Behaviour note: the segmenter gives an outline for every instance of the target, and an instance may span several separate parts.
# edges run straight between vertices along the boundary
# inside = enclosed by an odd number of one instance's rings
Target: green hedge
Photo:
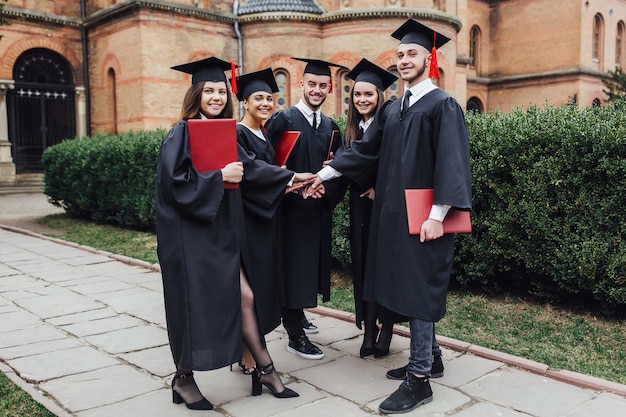
[[[545,299],[568,297],[601,303],[608,310],[614,307],[626,307],[626,247],[623,241],[626,224],[623,207],[626,199],[626,102],[610,106],[581,109],[569,105],[559,108],[548,106],[513,111],[509,113],[467,114],[472,168],[473,210],[473,234],[458,235],[453,275],[459,284],[496,293],[515,290],[528,291]],[[45,192],[53,203],[62,207],[71,215],[136,228],[154,228],[154,198],[158,149],[167,132],[160,130],[71,140],[49,148],[44,152]],[[344,269],[350,266],[347,198],[334,209],[333,257]],[[337,120],[343,130],[344,118]]]
[[[166,130],[131,132],[115,136],[98,135],[94,137],[68,140],[49,148],[44,152],[42,160],[44,168],[44,190],[52,204],[62,207],[71,216],[108,223],[112,223],[131,228],[154,228],[155,214],[156,169],[160,144],[166,134]]]
[[[464,285],[478,285],[483,289],[494,291],[517,289],[527,290],[545,299],[557,299],[564,295],[605,304],[606,310],[619,305],[626,306],[626,247],[624,243],[626,190],[626,103],[622,102],[613,106],[579,109],[572,105],[557,108],[546,106],[514,111],[510,113],[468,114],[467,119],[471,148],[474,233],[457,237],[457,252],[454,273],[457,280]]]

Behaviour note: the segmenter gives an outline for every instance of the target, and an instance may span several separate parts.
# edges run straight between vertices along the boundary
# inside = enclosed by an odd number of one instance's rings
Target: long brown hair
[[[185,95],[180,115],[180,119],[184,120],[200,118],[201,96],[204,88],[205,82],[203,81],[191,85]],[[234,113],[232,96],[227,84],[226,83],[227,97],[226,105],[223,111],[216,118],[233,118]]]
[[[349,103],[346,127],[344,132],[344,136],[346,144],[349,145],[358,138],[359,130],[359,122],[364,118],[357,110],[353,100],[354,90],[354,85],[353,85],[350,92],[350,99]],[[377,88],[377,96],[378,96],[376,108],[374,116],[377,114],[384,101],[384,93],[381,89]]]

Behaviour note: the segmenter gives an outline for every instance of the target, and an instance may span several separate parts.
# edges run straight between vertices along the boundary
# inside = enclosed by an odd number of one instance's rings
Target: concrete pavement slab
[[[165,329],[151,325],[143,325],[127,329],[116,330],[101,334],[90,336],[84,338],[87,342],[96,346],[106,352],[112,354],[117,354],[131,352],[161,346],[168,345],[167,333]]]
[[[61,327],[66,331],[78,337],[82,337],[107,333],[117,330],[132,328],[143,324],[142,321],[134,317],[122,314],[114,317],[112,317],[67,325]]]
[[[466,354],[444,362],[444,377],[435,379],[437,383],[445,385],[449,387],[459,387],[467,384],[504,366],[502,363],[484,358],[481,358],[471,354]]]
[[[22,377],[27,380],[39,382],[93,370],[119,364],[119,361],[89,346],[80,346],[72,348],[57,350],[10,360],[6,361],[13,369],[19,369]]]
[[[150,374],[164,378],[173,375],[176,370],[173,363],[171,351],[169,345],[141,350],[125,354],[120,354],[119,358],[133,365],[150,373]]]
[[[523,413],[501,406],[494,404],[481,402],[473,405],[454,414],[455,417],[530,417],[530,415]]]
[[[112,404],[150,392],[159,391],[166,395],[171,393],[164,389],[163,383],[149,376],[130,367],[122,365],[117,365],[78,374],[57,378],[41,384],[41,388],[55,398],[65,407],[75,412],[81,411]]]
[[[28,344],[43,341],[63,339],[67,337],[66,333],[61,331],[55,327],[47,324],[40,324],[39,326],[0,333],[0,348],[28,345]]]
[[[374,414],[353,403],[342,398],[334,397],[327,397],[315,402],[309,403],[297,408],[276,415],[276,417],[300,417],[304,416],[309,417],[326,417],[330,416],[353,417],[365,417],[378,415],[378,413]]]
[[[107,307],[103,307],[103,308],[72,314],[56,317],[45,320],[49,323],[56,326],[63,326],[72,324],[81,323],[87,321],[95,320],[104,318],[115,317],[118,313],[112,309]]]
[[[595,392],[559,382],[545,377],[516,369],[505,367],[492,372],[487,375],[460,388],[465,394],[490,402],[512,408],[539,417],[554,417],[565,416],[577,409],[588,401],[595,397]]]
[[[626,413],[626,407],[624,403],[624,397],[609,393],[603,393],[580,406],[580,407],[566,416],[568,417],[623,417]]]
[[[99,309],[105,306],[103,304],[65,289],[62,292],[14,301],[17,305],[35,314],[44,319],[82,312],[86,311]]]
[[[172,403],[171,391],[166,389],[160,390],[141,395],[109,405],[106,405],[75,413],[76,417],[183,417],[221,417],[224,415],[215,411],[201,411],[188,409],[182,404],[178,405]]]
[[[58,350],[74,348],[85,345],[81,342],[74,338],[65,338],[53,340],[29,343],[25,345],[21,345],[3,348],[0,348],[0,358],[7,360],[46,353],[53,352]]]

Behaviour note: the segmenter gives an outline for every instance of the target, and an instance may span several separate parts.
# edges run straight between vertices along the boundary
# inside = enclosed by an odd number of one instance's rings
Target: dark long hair
[[[359,123],[363,118],[356,108],[353,101],[354,89],[354,85],[353,85],[350,92],[350,99],[348,109],[347,121],[344,133],[345,142],[349,146],[353,141],[358,139],[359,131]],[[378,99],[374,116],[377,114],[384,101],[384,93],[381,89],[377,88],[377,93]]]
[[[201,96],[204,88],[205,82],[203,81],[191,85],[185,95],[180,115],[180,119],[184,120],[200,118]],[[226,83],[227,97],[226,105],[223,111],[216,118],[233,118],[234,113],[232,96],[227,84]]]

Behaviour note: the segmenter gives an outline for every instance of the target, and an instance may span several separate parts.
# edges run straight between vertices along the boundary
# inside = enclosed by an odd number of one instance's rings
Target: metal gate
[[[76,133],[75,89],[72,80],[69,66],[61,56],[51,51],[43,49],[33,49],[22,54],[16,61],[14,68],[15,89],[7,91],[7,106],[9,118],[9,137],[12,143],[12,155],[17,174],[42,172],[41,158],[45,149],[67,138],[74,138]]]

